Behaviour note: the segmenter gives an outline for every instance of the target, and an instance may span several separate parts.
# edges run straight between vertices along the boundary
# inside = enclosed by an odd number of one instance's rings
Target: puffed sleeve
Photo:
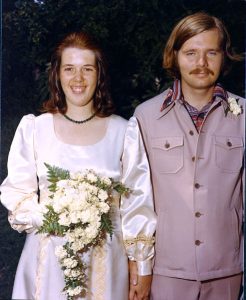
[[[37,194],[38,188],[35,159],[34,142],[35,115],[28,115],[23,117],[18,126],[10,149],[8,160],[8,176],[3,182],[0,188],[1,192],[1,202],[9,211],[9,217],[8,217],[11,227],[19,232],[25,231],[27,232],[31,232],[42,223],[42,215],[38,201],[38,196]]]
[[[121,209],[123,237],[127,253],[130,260],[137,261],[138,271],[138,275],[148,275],[152,273],[152,259],[154,255],[154,236],[156,225],[156,215],[154,211],[152,191],[149,166],[146,154],[141,135],[136,118],[132,117],[128,123],[125,138],[123,158],[123,183],[133,191],[127,196],[122,197],[121,202]]]

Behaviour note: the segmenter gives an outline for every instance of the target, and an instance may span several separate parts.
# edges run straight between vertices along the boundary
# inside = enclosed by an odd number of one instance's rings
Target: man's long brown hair
[[[212,30],[217,29],[219,33],[220,37],[220,47],[223,52],[223,60],[222,73],[225,74],[228,72],[229,67],[228,62],[236,61],[240,61],[243,57],[240,55],[234,54],[232,50],[230,36],[227,30],[222,21],[215,17],[203,12],[199,12],[188,16],[179,21],[173,30],[167,42],[164,50],[163,59],[163,66],[171,76],[180,79],[180,75],[179,68],[177,62],[177,51],[179,51],[184,43],[189,39],[198,34],[208,30]]]

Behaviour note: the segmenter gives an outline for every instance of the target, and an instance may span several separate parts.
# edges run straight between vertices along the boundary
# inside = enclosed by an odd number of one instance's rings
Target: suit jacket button
[[[195,242],[196,247],[197,245],[198,247],[201,243],[201,241],[197,240]]]
[[[167,150],[170,146],[170,145],[167,141],[165,144],[165,148],[167,148]]]
[[[200,212],[196,212],[195,215],[195,217],[199,218],[201,215],[201,213]]]
[[[230,147],[232,146],[232,143],[229,141],[227,141],[227,146]]]
[[[196,189],[199,189],[200,188],[200,184],[199,183],[195,183],[195,185],[194,185]]]
[[[190,129],[189,133],[192,137],[194,134],[195,133],[191,130]]]

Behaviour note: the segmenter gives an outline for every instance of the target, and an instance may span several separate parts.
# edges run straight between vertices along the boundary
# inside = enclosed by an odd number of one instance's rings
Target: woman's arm
[[[149,166],[143,142],[136,118],[132,117],[129,121],[125,137],[124,151],[123,156],[123,183],[132,190],[132,191],[128,197],[122,197],[120,211],[121,209],[123,237],[127,253],[130,261],[135,262],[135,264],[130,262],[130,277],[138,282],[136,285],[132,284],[130,286],[131,290],[130,293],[139,295],[129,299],[143,299],[149,292],[152,270],[152,259],[154,255],[154,236],[156,225],[156,216],[154,210],[150,172]],[[146,284],[147,290],[144,290],[143,284]],[[141,297],[140,293],[146,295]],[[133,274],[137,272],[137,276]]]
[[[34,142],[35,119],[34,115],[28,115],[23,117],[16,131],[10,150],[8,160],[8,175],[0,187],[1,193],[1,202],[9,211],[9,220],[11,227],[19,232],[25,231],[31,232],[42,223],[42,216],[38,202],[38,194],[37,196],[38,187],[36,167],[35,159]]]

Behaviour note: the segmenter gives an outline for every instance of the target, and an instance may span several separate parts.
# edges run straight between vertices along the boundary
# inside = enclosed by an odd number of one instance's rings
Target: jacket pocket
[[[243,141],[241,137],[237,137],[215,136],[215,156],[216,164],[222,171],[223,172],[237,172],[241,169],[242,165],[243,157]]]
[[[152,139],[152,155],[155,168],[157,170],[161,173],[176,173],[183,167],[184,159],[184,147],[183,136],[169,136],[165,137],[157,138]]]

